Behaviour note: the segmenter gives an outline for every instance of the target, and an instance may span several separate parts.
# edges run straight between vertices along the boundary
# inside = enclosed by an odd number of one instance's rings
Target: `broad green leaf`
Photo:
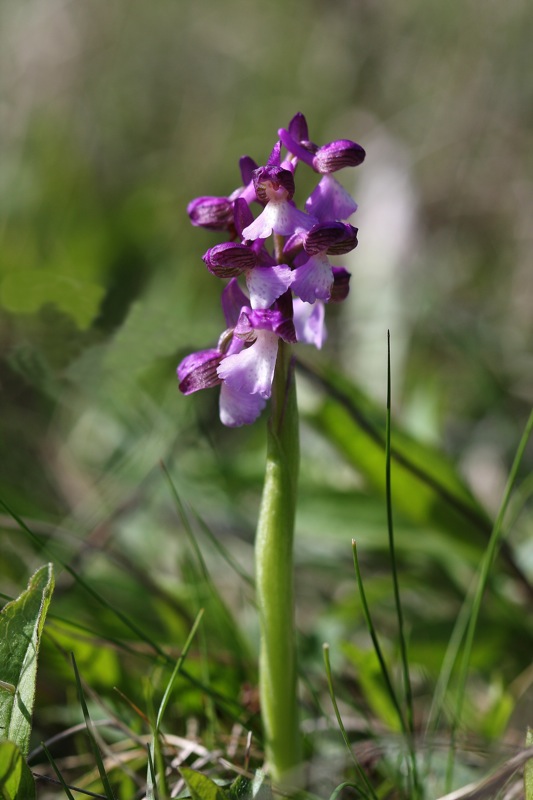
[[[533,758],[531,758],[524,764],[524,784],[525,800],[533,800]],[[528,727],[526,738],[526,747],[531,747],[533,744],[533,729]]]
[[[272,790],[264,772],[261,770],[257,770],[252,780],[241,775],[237,776],[227,791],[231,800],[272,800],[273,796]]]
[[[41,636],[54,585],[53,568],[51,563],[40,568],[31,578],[27,589],[16,599],[6,605],[0,615],[0,677],[4,684],[0,691],[0,736],[17,744],[24,756],[28,754],[31,729],[31,719],[34,703],[37,659]],[[14,691],[5,687],[6,684],[14,687]]]
[[[19,747],[13,741],[2,741],[0,744],[0,800],[34,800],[35,796],[35,787],[32,774]]]
[[[219,786],[206,776],[189,768],[181,767],[180,772],[186,783],[190,791],[193,800],[228,800],[226,793]]]
[[[81,329],[87,329],[97,313],[105,290],[102,286],[70,275],[62,275],[48,269],[24,269],[17,272],[9,272],[0,283],[0,302],[6,310],[17,313],[34,313],[47,304],[51,304],[72,318]]]
[[[392,499],[394,509],[414,522],[443,532],[457,540],[470,542],[471,546],[481,548],[487,543],[491,528],[488,517],[448,459],[434,448],[403,432],[393,422],[391,438],[392,478]],[[309,422],[332,442],[338,450],[356,469],[362,473],[373,487],[384,494],[385,490],[385,408],[372,401],[357,387],[344,377],[327,367],[315,370],[301,364],[305,375],[321,384],[326,394],[316,409],[307,415]]]

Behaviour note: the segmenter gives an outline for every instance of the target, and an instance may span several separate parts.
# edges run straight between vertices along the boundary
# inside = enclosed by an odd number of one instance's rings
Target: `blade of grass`
[[[73,652],[71,656],[77,687],[79,699],[85,721],[90,744],[96,763],[102,784],[107,800],[116,800],[102,759],[102,757],[94,734],[92,722],[86,702],[81,681],[81,680]]]
[[[454,718],[452,722],[451,739],[448,762],[446,786],[450,790],[453,779],[455,756],[455,742],[457,730],[461,720],[467,680],[475,633],[483,597],[487,584],[490,572],[497,554],[503,535],[503,525],[505,516],[526,446],[533,430],[533,410],[528,419],[517,450],[508,478],[501,504],[491,534],[485,555],[482,561],[476,586],[473,596],[459,672],[458,685],[458,691]]]
[[[160,704],[156,720],[156,732],[159,733],[163,716],[167,707],[175,680],[177,676],[182,670],[183,665],[189,650],[204,613],[204,609],[200,609],[195,620],[179,657],[177,660]]]
[[[387,394],[386,417],[385,455],[386,473],[385,484],[388,534],[395,605],[398,624],[398,630],[405,696],[408,750],[410,757],[410,768],[413,785],[413,798],[420,798],[421,792],[419,783],[414,740],[414,720],[412,690],[410,676],[402,606],[400,595],[394,536],[391,471],[391,360],[390,331],[387,331]]]
[[[442,455],[433,448],[400,431],[395,428],[391,450],[391,458],[395,465],[394,498],[395,507],[415,522],[443,532],[471,555],[485,549],[491,532],[490,518],[474,497],[458,473]],[[381,410],[359,388],[329,366],[318,368],[298,360],[297,368],[326,391],[326,396],[320,408],[306,415],[308,419],[358,471],[362,471],[372,485],[384,493],[384,485],[381,456],[385,449],[385,432],[381,423]],[[517,562],[511,549],[504,542],[500,553],[509,571],[520,584],[529,599],[533,599],[533,586]]]
[[[169,485],[180,518],[190,542],[200,569],[202,579],[208,592],[227,627],[227,631],[234,643],[234,651],[240,654],[246,652],[247,648],[239,633],[239,627],[236,623],[233,615],[224,601],[211,577],[190,520],[189,515],[165,464],[161,461],[161,467]]]
[[[57,777],[57,778],[68,798],[68,800],[75,800],[75,799],[71,792],[69,787],[64,780],[62,775],[51,753],[44,742],[42,742],[41,747],[50,763]]]
[[[389,671],[384,656],[371,615],[361,574],[357,551],[356,541],[352,539],[352,547],[355,571],[365,620],[379,664],[384,682],[389,695],[396,711],[400,725],[405,736],[408,732],[405,718],[403,713],[395,690],[393,686]]]
[[[327,681],[330,696],[334,711],[344,743],[356,770],[357,774],[361,782],[356,785],[363,798],[371,798],[375,800],[379,799],[367,776],[354,754],[345,728],[340,713],[336,699],[333,684],[329,654],[329,644],[323,643],[323,650]]]
[[[167,656],[159,645],[154,641],[128,617],[119,610],[113,606],[95,590],[74,570],[62,559],[55,554],[51,552],[49,546],[40,539],[12,509],[0,497],[0,503],[11,517],[15,520],[21,529],[31,538],[33,542],[39,546],[40,550],[46,552],[52,560],[57,561],[89,595],[101,605],[113,614],[131,631],[141,640],[151,647],[157,655],[167,660]]]
[[[166,710],[177,675],[180,673],[197,631],[204,613],[202,608],[196,618],[166,686],[153,727],[151,744],[149,750],[151,762],[152,773],[148,772],[147,783],[149,788],[148,797],[154,800],[160,793],[162,800],[167,800],[169,793],[166,781],[165,768],[160,739],[162,719]],[[157,772],[159,776],[159,784],[157,781],[153,766],[157,764]],[[150,770],[150,760],[147,768]]]

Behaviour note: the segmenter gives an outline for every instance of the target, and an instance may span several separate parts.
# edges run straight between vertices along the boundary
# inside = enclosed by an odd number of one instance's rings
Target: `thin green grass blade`
[[[56,775],[58,780],[67,796],[68,800],[75,800],[69,787],[66,783],[51,753],[45,743],[41,741],[41,747],[44,752],[54,771]]]
[[[51,551],[48,545],[28,527],[22,518],[8,506],[2,498],[0,498],[0,504],[12,518],[16,521],[18,525],[32,540],[38,546],[40,550],[47,553],[53,560],[57,561],[90,596],[120,620],[122,624],[131,631],[142,641],[152,648],[157,655],[167,660],[167,656],[160,646],[154,641],[128,617],[112,605],[86,582],[70,565],[53,553]]]
[[[531,758],[524,764],[524,788],[525,800],[533,800],[533,758]],[[533,744],[533,728],[528,727],[526,738],[526,747],[530,748]]]
[[[421,791],[419,783],[415,749],[414,744],[414,724],[413,701],[403,614],[400,594],[394,535],[391,469],[391,363],[390,331],[387,331],[387,393],[386,416],[385,459],[385,489],[387,513],[387,524],[392,577],[399,638],[405,700],[407,729],[406,734],[408,748],[410,759],[410,769],[412,782],[413,800],[421,796]]]
[[[485,554],[480,566],[479,575],[471,603],[471,607],[459,671],[457,697],[455,711],[455,716],[452,722],[451,741],[448,764],[446,785],[449,792],[452,784],[455,758],[455,740],[457,729],[461,721],[468,674],[476,628],[481,608],[481,604],[491,570],[503,537],[503,523],[526,447],[533,430],[533,410],[528,419],[517,450],[509,475],[502,500]]]
[[[239,633],[239,627],[233,615],[221,595],[211,577],[190,520],[189,515],[165,464],[161,461],[161,467],[169,485],[181,521],[195,555],[200,572],[200,579],[205,585],[208,596],[213,600],[214,607],[220,616],[220,622],[225,625],[227,635],[225,640],[233,642],[233,651],[241,654],[247,650],[246,646]],[[199,593],[200,587],[200,581],[196,581],[196,586]]]
[[[168,796],[168,788],[165,763],[163,754],[161,738],[156,731],[156,715],[153,700],[153,686],[151,681],[145,680],[145,693],[148,717],[152,736],[147,750],[148,760],[147,767],[146,800],[167,800]]]
[[[71,654],[73,668],[74,670],[79,699],[86,725],[86,729],[91,747],[96,763],[102,784],[107,800],[116,800],[110,783],[96,739],[94,734],[92,722],[86,702],[81,681],[74,654]]]
[[[489,516],[474,497],[455,468],[444,455],[433,447],[400,430],[396,425],[391,435],[391,459],[394,466],[394,484],[392,488],[392,498],[395,510],[413,522],[425,528],[443,533],[468,558],[475,561],[486,548],[492,528]],[[370,399],[352,382],[329,365],[312,366],[299,359],[297,365],[300,372],[322,387],[325,393],[322,403],[313,411],[306,414],[307,421],[331,442],[342,456],[358,471],[362,473],[371,485],[385,496],[385,477],[383,469],[383,457],[386,439],[381,406]],[[533,587],[515,560],[512,551],[503,544],[501,555],[509,571],[533,600]]]
[[[159,733],[163,716],[167,707],[175,680],[177,676],[182,670],[182,668],[204,613],[202,608],[196,618],[180,655],[176,663],[168,683],[164,694],[160,704],[156,720],[156,732]]]
[[[166,780],[165,767],[161,746],[161,726],[165,711],[168,705],[173,687],[177,676],[181,671],[205,611],[201,609],[196,618],[179,657],[168,681],[156,716],[152,714],[155,718],[152,724],[152,740],[149,750],[149,756],[147,780],[147,800],[167,800],[169,792]]]
[[[19,747],[24,756],[28,756],[31,731],[31,721],[34,703],[38,655],[42,633],[54,586],[54,579],[52,563],[40,568],[31,578],[27,588],[18,598],[4,606],[0,614],[0,668],[3,679],[0,691],[0,736],[13,742]]]
[[[361,574],[357,551],[357,546],[355,540],[352,540],[352,549],[354,562],[354,566],[365,620],[379,664],[381,672],[387,692],[395,708],[402,731],[406,735],[408,731],[405,718],[399,702],[397,694],[393,686],[391,678],[371,615]]]
[[[156,777],[156,772],[151,747],[147,748],[147,777],[146,800],[158,800],[158,797],[156,787],[157,782]]]
[[[245,583],[251,588],[255,588],[255,582],[253,577],[245,570],[241,566],[233,557],[226,547],[224,546],[219,538],[215,536],[203,518],[195,511],[193,511],[195,518],[209,541],[211,546],[218,552],[234,573]]]
[[[357,784],[357,788],[363,798],[372,798],[372,800],[378,800],[378,797],[367,776],[356,758],[354,754],[345,728],[340,713],[336,699],[333,684],[329,654],[329,644],[323,643],[323,651],[328,687],[331,700],[342,737],[349,755],[355,767],[356,772],[361,782]]]

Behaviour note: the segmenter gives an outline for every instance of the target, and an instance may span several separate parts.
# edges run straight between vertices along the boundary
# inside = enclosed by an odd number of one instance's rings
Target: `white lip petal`
[[[289,266],[282,265],[267,267],[256,267],[248,271],[246,275],[246,282],[250,297],[250,304],[253,309],[268,309],[290,286],[293,279],[293,274]]]
[[[256,332],[257,336],[256,341],[249,347],[237,354],[228,356],[223,361],[218,368],[217,374],[230,388],[245,394],[257,394],[266,399],[270,397],[278,346],[278,336],[270,331],[261,330]]]
[[[269,201],[261,213],[253,222],[242,231],[242,237],[247,240],[266,239],[273,233],[281,235],[291,235],[300,231],[309,231],[317,221],[315,218],[298,209],[287,201]]]
[[[252,424],[260,415],[266,404],[266,400],[257,394],[248,395],[238,391],[223,383],[221,387],[219,405],[221,423],[229,427],[237,427],[248,424]]]
[[[303,265],[295,269],[293,273],[294,279],[291,287],[295,294],[307,303],[313,303],[318,299],[326,301],[330,299],[333,282],[333,274],[331,266],[327,258],[323,253],[309,258]]]

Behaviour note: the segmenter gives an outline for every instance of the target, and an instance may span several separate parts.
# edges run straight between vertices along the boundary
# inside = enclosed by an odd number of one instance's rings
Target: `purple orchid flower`
[[[244,275],[250,298],[250,304],[253,309],[267,309],[284,293],[289,289],[293,279],[293,274],[288,264],[277,264],[265,248],[262,238],[248,244],[232,242],[215,245],[204,254],[203,259],[210,271],[218,277],[229,278]],[[246,201],[242,197],[235,200],[234,213],[234,225],[238,234],[242,234],[243,228],[251,224],[253,217]]]
[[[312,345],[321,349],[326,337],[324,303],[344,301],[349,291],[350,274],[345,268],[331,265],[329,257],[346,254],[357,246],[357,228],[346,222],[358,206],[332,174],[340,169],[360,164],[365,156],[364,150],[352,140],[342,139],[319,146],[310,141],[305,116],[296,113],[286,129],[279,130],[279,137],[265,165],[260,167],[248,156],[240,158],[242,185],[227,197],[203,196],[192,201],[187,208],[192,224],[215,231],[227,231],[231,240],[211,246],[202,257],[207,267],[217,277],[229,280],[222,293],[222,306],[227,328],[220,337],[216,347],[194,353],[184,358],[178,366],[179,389],[185,394],[216,386],[220,387],[220,418],[225,425],[238,426],[255,422],[271,395],[280,341]],[[307,165],[322,177],[305,204],[305,211],[298,209],[294,201],[296,169],[299,163]],[[250,207],[255,201],[263,208],[254,220]],[[272,236],[276,237],[273,245],[266,241]],[[238,284],[245,284],[247,295]],[[282,147],[288,154],[282,159]]]
[[[304,252],[297,256],[294,263],[298,265],[293,273],[292,289],[297,296],[305,302],[312,303],[319,299],[327,302],[331,300],[338,302],[347,296],[349,285],[349,273],[343,268],[332,266],[328,258],[328,254],[337,255],[346,253],[357,247],[357,229],[350,225],[336,221],[316,224],[309,232],[303,244]]]
[[[223,424],[233,427],[252,423],[259,416],[271,394],[279,337],[289,342],[296,342],[296,333],[292,318],[288,318],[283,308],[253,310],[246,305],[248,300],[238,286],[236,279],[232,279],[223,292],[222,305],[228,329],[221,335],[216,349],[210,349],[191,354],[183,359],[177,369],[180,390],[185,394],[190,394],[199,390],[221,385],[220,400],[220,416]],[[236,320],[236,309],[241,306]]]
[[[303,114],[299,113],[291,120],[287,129],[280,129],[278,133],[281,142],[297,161],[302,161],[324,177],[321,180],[306,203],[306,211],[320,221],[331,220],[347,220],[357,209],[357,204],[345,189],[331,174],[345,167],[356,166],[362,163],[366,155],[364,149],[354,141],[343,139],[334,141],[320,147],[309,140],[307,123]]]
[[[266,204],[261,214],[242,231],[243,238],[251,240],[265,239],[274,234],[285,236],[308,230],[315,224],[317,220],[304,212],[298,210],[292,201],[295,189],[294,178],[291,170],[280,165],[280,142],[274,149],[266,166],[253,170],[253,181],[257,199],[262,203]]]

